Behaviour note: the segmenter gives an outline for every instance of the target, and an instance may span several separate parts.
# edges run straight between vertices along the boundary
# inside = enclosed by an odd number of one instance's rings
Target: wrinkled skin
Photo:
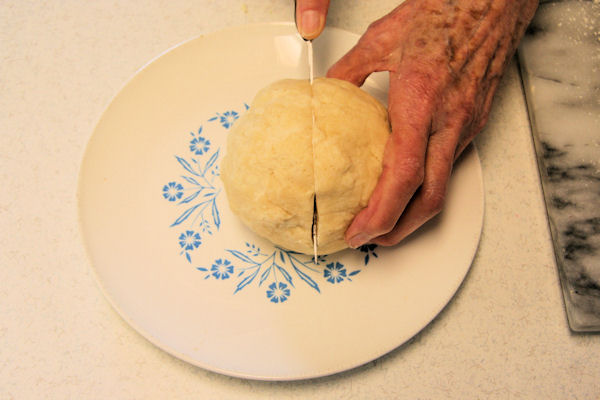
[[[327,76],[346,80],[360,86],[371,72],[389,71],[390,84],[388,106],[392,132],[385,151],[382,174],[366,208],[357,215],[347,230],[345,238],[352,248],[367,243],[395,245],[442,210],[453,163],[465,148],[485,125],[499,81],[537,7],[538,0],[407,0],[387,15],[371,24],[354,48],[329,69]],[[324,1],[312,0],[312,10],[321,9],[316,3],[329,3]],[[302,7],[307,0],[297,0],[297,10]]]

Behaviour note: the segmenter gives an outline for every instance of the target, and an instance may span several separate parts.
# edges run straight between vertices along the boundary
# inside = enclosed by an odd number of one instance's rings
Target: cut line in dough
[[[349,82],[328,78],[316,78],[312,85],[306,80],[284,80],[273,83],[259,92],[248,111],[237,121],[229,135],[221,174],[231,209],[250,229],[281,247],[306,254],[314,253],[315,236],[319,254],[328,254],[347,248],[343,234],[354,217],[366,205],[382,170],[383,151],[390,132],[386,109],[374,98]]]

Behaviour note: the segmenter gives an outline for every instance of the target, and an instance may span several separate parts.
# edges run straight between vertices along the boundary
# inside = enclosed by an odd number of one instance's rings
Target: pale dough
[[[311,85],[306,80],[282,80],[269,85],[258,93],[247,112],[236,123],[228,138],[226,154],[223,161],[221,174],[232,211],[252,230],[283,248],[309,254],[313,251],[312,239],[313,199],[316,194],[318,214],[318,245],[320,254],[329,254],[346,248],[344,233],[352,219],[367,203],[381,172],[384,147],[390,133],[386,109],[373,97],[348,82],[329,78],[318,78]]]

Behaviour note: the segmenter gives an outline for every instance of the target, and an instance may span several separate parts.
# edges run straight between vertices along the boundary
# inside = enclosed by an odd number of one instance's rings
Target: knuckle
[[[477,108],[477,105],[474,96],[469,95],[464,97],[461,102],[458,108],[457,113],[465,124],[473,120],[474,115]]]
[[[463,102],[461,106],[461,112],[466,115],[473,115],[475,110],[478,108],[474,97],[469,96],[469,97],[464,98]]]
[[[383,19],[379,19],[372,22],[368,25],[367,31],[368,33],[372,33],[374,31],[378,31],[383,23],[384,23],[384,21]]]
[[[401,45],[399,39],[402,34],[402,24],[399,24],[399,19],[401,19],[397,13],[393,12],[385,16],[370,23],[367,29],[358,42],[367,50],[369,54],[377,55],[382,61],[392,59]]]
[[[480,116],[480,117],[475,126],[475,130],[474,135],[480,132],[484,128],[488,121],[489,115],[487,112],[483,114],[485,115]]]
[[[409,192],[415,192],[422,184],[424,180],[424,169],[423,162],[419,160],[412,160],[406,159],[396,162],[390,166],[384,166],[385,173],[389,174],[392,190],[397,193]]]
[[[443,208],[445,203],[446,195],[445,185],[427,185],[422,188],[421,194],[423,201],[425,212],[430,216],[436,215],[441,212]]]
[[[415,191],[424,182],[424,163],[423,159],[411,157],[412,158],[405,158],[398,161],[395,167],[396,181],[404,187],[408,187]]]
[[[393,237],[390,235],[386,236],[384,236],[376,239],[374,242],[379,245],[389,247],[389,246],[393,246],[399,243],[400,239]]]
[[[383,216],[379,218],[375,218],[371,221],[372,229],[378,235],[384,235],[392,231],[396,225],[396,221],[389,218],[389,216]]]

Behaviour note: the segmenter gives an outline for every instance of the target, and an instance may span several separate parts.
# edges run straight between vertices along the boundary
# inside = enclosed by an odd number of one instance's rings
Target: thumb
[[[329,69],[326,76],[348,81],[358,86],[362,86],[367,77],[373,72],[388,71],[393,72],[395,65],[400,58],[405,37],[409,33],[406,28],[411,17],[410,8],[404,6],[409,2],[405,2],[388,14],[375,22],[371,23],[354,47]]]
[[[310,41],[320,35],[324,28],[330,0],[296,0],[295,15],[296,24],[298,31],[303,38]]]
[[[367,31],[354,47],[350,50],[328,70],[327,77],[331,78],[335,78],[347,81],[361,87],[364,82],[371,73],[388,69],[383,63],[382,57],[374,50],[373,41],[373,36],[370,31]]]
[[[348,81],[360,87],[373,70],[372,68],[368,68],[365,62],[363,45],[362,47],[360,42],[356,45],[329,69],[326,76],[330,78],[335,78]]]

